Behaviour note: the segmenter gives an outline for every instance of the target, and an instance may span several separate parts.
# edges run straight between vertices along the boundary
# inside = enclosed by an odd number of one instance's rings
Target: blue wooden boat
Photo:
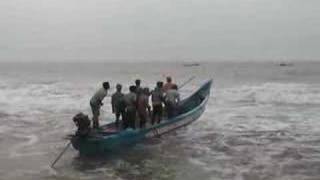
[[[144,139],[149,138],[156,137],[175,130],[191,123],[199,118],[205,110],[207,103],[209,99],[212,80],[210,80],[205,83],[196,91],[192,95],[185,99],[180,102],[177,115],[173,118],[164,120],[159,124],[154,125],[143,129],[128,129],[120,131],[114,131],[116,128],[114,123],[107,124],[101,127],[101,129],[95,134],[85,138],[81,138],[76,136],[71,137],[71,142],[74,148],[80,152],[80,155],[90,156],[93,155],[102,154],[106,152],[115,151],[120,147],[127,145],[134,144]]]

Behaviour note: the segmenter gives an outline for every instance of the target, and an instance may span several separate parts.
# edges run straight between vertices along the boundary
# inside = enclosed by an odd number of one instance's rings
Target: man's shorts
[[[98,117],[100,114],[100,110],[101,106],[100,105],[96,105],[90,102],[90,104],[93,116],[96,117]]]
[[[157,116],[162,117],[163,111],[163,107],[160,103],[160,105],[153,105],[153,112],[154,116]]]

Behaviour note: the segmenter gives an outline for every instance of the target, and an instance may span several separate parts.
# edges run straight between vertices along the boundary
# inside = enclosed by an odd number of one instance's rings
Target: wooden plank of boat
[[[212,80],[210,80],[202,85],[199,89],[186,99],[182,100],[179,106],[179,112],[177,116],[171,119],[166,120],[159,124],[149,127],[142,129],[129,129],[119,132],[114,130],[114,123],[107,124],[101,127],[101,131],[89,137],[85,138],[75,137],[77,136],[72,137],[71,140],[73,147],[79,151],[81,155],[94,155],[115,150],[124,145],[134,144],[146,138],[150,138],[162,135],[187,125],[198,119],[202,114],[205,111],[206,105],[209,99]]]

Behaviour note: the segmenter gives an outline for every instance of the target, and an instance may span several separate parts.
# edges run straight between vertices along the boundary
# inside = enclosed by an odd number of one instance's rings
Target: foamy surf
[[[244,85],[239,87],[233,88],[228,88],[221,91],[218,91],[216,96],[219,96],[219,101],[226,100],[224,101],[237,102],[257,103],[270,104],[278,104],[309,105],[316,105],[320,104],[320,85],[316,84],[308,84],[286,83],[265,83],[260,85],[246,86]]]
[[[291,70],[296,73],[289,73],[284,69],[277,66],[254,63],[237,63],[205,64],[196,69],[170,64],[160,66],[144,64],[140,66],[133,64],[108,65],[88,63],[84,65],[72,64],[61,64],[62,69],[55,69],[56,65],[44,66],[31,65],[25,71],[23,66],[16,66],[17,71],[8,73],[2,65],[0,88],[0,146],[0,175],[5,179],[57,179],[132,179],[160,179],[164,180],[179,179],[189,180],[194,179],[240,179],[290,180],[313,179],[320,177],[319,168],[320,116],[319,112],[320,96],[319,66],[306,64],[302,65],[296,64]],[[193,74],[198,77],[180,91],[183,97],[190,95],[206,79],[214,77],[215,82],[206,111],[199,120],[186,127],[150,142],[143,143],[132,149],[126,149],[122,155],[107,154],[108,158],[81,159],[71,147],[66,153],[53,171],[49,166],[66,144],[65,135],[74,132],[75,128],[72,121],[73,115],[81,111],[92,116],[88,101],[103,80],[110,80],[112,85],[121,82],[125,87],[123,91],[127,92],[127,87],[139,76],[144,84],[153,89],[156,80],[164,80],[164,72],[174,71],[175,81],[182,82]],[[108,96],[102,109],[102,124],[113,120],[110,108],[110,98]]]

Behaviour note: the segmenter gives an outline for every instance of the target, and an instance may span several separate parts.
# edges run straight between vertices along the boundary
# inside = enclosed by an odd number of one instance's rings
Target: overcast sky
[[[269,59],[307,59],[320,60],[320,0],[0,0],[0,61],[28,61],[39,60],[43,61],[106,60],[199,60],[222,59],[252,59],[256,60]]]

